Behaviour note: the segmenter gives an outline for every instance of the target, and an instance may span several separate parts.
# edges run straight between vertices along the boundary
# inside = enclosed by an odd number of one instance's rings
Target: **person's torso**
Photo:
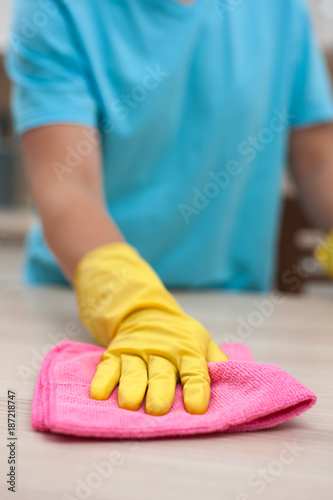
[[[289,128],[292,70],[295,54],[290,54],[290,39],[293,35],[293,0],[248,0],[233,2],[198,0],[189,5],[170,0],[102,0],[98,2],[69,2],[66,7],[87,63],[87,77],[99,109],[99,126],[102,136],[104,183],[108,209],[129,243],[135,246],[154,268],[168,286],[214,286],[232,289],[248,289],[263,290],[270,287],[273,278],[277,226],[279,215],[281,179]],[[35,239],[41,238],[36,229]]]

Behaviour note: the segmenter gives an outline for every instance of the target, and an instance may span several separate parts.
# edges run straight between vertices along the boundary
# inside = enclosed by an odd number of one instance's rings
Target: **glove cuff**
[[[93,334],[101,344],[107,346],[115,335],[120,324],[124,319],[134,312],[146,308],[157,308],[172,313],[178,313],[182,310],[175,300],[166,289],[158,276],[149,265],[139,254],[135,248],[125,243],[116,243],[97,248],[84,256],[79,263],[75,271],[74,284],[78,302],[79,314],[84,324]]]

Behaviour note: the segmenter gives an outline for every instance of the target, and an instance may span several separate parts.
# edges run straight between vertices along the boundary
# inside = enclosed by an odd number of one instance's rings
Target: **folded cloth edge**
[[[84,349],[103,352],[103,348],[95,345],[78,342],[74,342],[64,339],[63,341],[51,349],[46,355],[43,361],[36,385],[33,399],[31,424],[34,429],[40,431],[49,431],[59,433],[90,437],[106,437],[102,432],[99,436],[98,428],[93,430],[80,429],[79,425],[75,431],[69,431],[66,426],[63,427],[57,423],[52,425],[50,413],[52,405],[43,403],[43,396],[45,396],[46,389],[52,391],[53,386],[48,379],[48,375],[52,367],[52,363],[57,353],[65,349],[76,349],[79,345]],[[307,395],[300,395],[293,406],[282,407],[267,417],[266,415],[263,420],[259,417],[247,422],[239,423],[226,429],[220,429],[218,425],[214,426],[209,430],[205,428],[201,429],[199,425],[194,429],[180,429],[177,431],[174,427],[169,433],[165,428],[162,436],[168,436],[187,435],[214,432],[237,432],[250,431],[273,427],[298,415],[310,408],[316,403],[316,395],[303,386]],[[228,356],[231,363],[241,357],[240,361],[253,363],[253,356],[249,347],[244,344],[236,343],[228,343],[220,346]],[[131,436],[129,432],[125,437],[120,431],[118,436],[115,430],[113,435],[106,438],[140,439],[135,432]],[[145,438],[161,437],[161,432],[157,428],[156,433],[151,431]],[[264,365],[273,367],[279,371],[285,373],[283,370],[275,365]],[[208,365],[218,365],[223,363],[208,363]],[[301,387],[301,382],[295,380]],[[159,419],[160,417],[151,417]]]

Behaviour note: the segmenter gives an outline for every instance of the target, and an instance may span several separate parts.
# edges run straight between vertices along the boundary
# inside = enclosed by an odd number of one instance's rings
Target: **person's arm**
[[[185,408],[192,413],[204,413],[208,407],[210,394],[210,381],[207,362],[226,361],[227,357],[212,340],[205,328],[186,314],[167,290],[155,272],[133,247],[127,244],[105,209],[102,184],[100,140],[91,140],[82,157],[73,162],[73,151],[82,151],[82,141],[95,134],[103,114],[91,71],[91,66],[83,46],[79,26],[75,26],[76,14],[71,12],[71,3],[48,0],[58,10],[46,29],[40,29],[24,43],[17,43],[20,36],[11,38],[6,60],[6,67],[13,83],[13,112],[15,132],[23,138],[23,147],[35,201],[41,216],[45,238],[75,290],[80,317],[87,328],[106,349],[98,366],[90,387],[90,396],[95,399],[107,399],[119,382],[118,403],[123,409],[138,409],[146,394],[145,405],[147,413],[158,415],[166,414],[172,405],[178,378],[182,382]],[[23,33],[26,18],[31,19],[35,13],[35,2],[16,0],[11,31],[13,35]]]
[[[113,221],[106,211],[102,184],[101,157],[99,141],[89,142],[90,154],[81,158],[76,167],[72,168],[66,163],[69,150],[77,150],[78,146],[82,140],[87,140],[84,131],[96,135],[96,131],[77,125],[62,124],[38,128],[23,134],[23,152],[27,165],[33,196],[41,217],[45,238],[50,248],[55,255],[68,279],[73,282],[75,268],[84,255],[96,248],[106,244],[123,241],[123,237]],[[59,175],[59,169],[62,164],[63,168],[62,175]]]
[[[292,171],[305,209],[312,220],[320,227],[327,231],[333,228],[333,124],[323,124],[318,126],[301,129],[296,129],[291,133],[290,144],[290,158]]]
[[[46,240],[75,289],[81,318],[87,328],[106,349],[98,366],[90,387],[90,398],[101,400],[107,399],[119,383],[118,402],[120,407],[130,410],[138,410],[147,392],[145,407],[148,414],[162,415],[168,412],[174,400],[177,379],[182,381],[185,407],[190,413],[201,414],[207,410],[210,396],[210,382],[207,361],[227,361],[227,357],[212,340],[210,335],[203,326],[185,313],[165,288],[159,278],[134,248],[127,244],[105,209],[101,177],[101,160],[98,145],[70,172],[66,173],[60,181],[55,169],[55,164],[64,164],[68,146],[75,150],[82,139],[84,128],[79,126],[59,125],[38,128],[24,134],[23,142],[34,198],[40,213]]]

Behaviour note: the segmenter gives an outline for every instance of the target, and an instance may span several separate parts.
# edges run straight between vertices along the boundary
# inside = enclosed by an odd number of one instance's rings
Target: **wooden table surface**
[[[127,499],[150,500],[190,499],[195,500],[232,500],[273,499],[331,500],[333,496],[333,406],[332,390],[333,376],[333,307],[330,301],[286,297],[278,304],[273,303],[270,296],[240,295],[228,295],[220,293],[184,293],[175,294],[187,312],[193,315],[208,328],[217,342],[221,343],[230,339],[242,341],[239,322],[257,321],[257,326],[245,329],[246,343],[251,347],[258,362],[271,362],[279,365],[316,393],[318,397],[316,405],[306,413],[274,429],[258,432],[143,441],[139,442],[108,440],[81,439],[31,431],[30,422],[32,397],[42,355],[67,332],[70,322],[77,322],[74,294],[70,291],[61,289],[42,289],[28,290],[15,286],[0,289],[0,323],[1,409],[0,498],[13,498],[21,500]],[[7,491],[7,388],[17,392],[17,494]],[[112,451],[114,459],[113,470],[104,477],[96,471],[102,462],[109,461]],[[84,328],[74,340],[93,342]],[[259,312],[266,300],[266,316]],[[289,456],[286,464],[281,457]]]

